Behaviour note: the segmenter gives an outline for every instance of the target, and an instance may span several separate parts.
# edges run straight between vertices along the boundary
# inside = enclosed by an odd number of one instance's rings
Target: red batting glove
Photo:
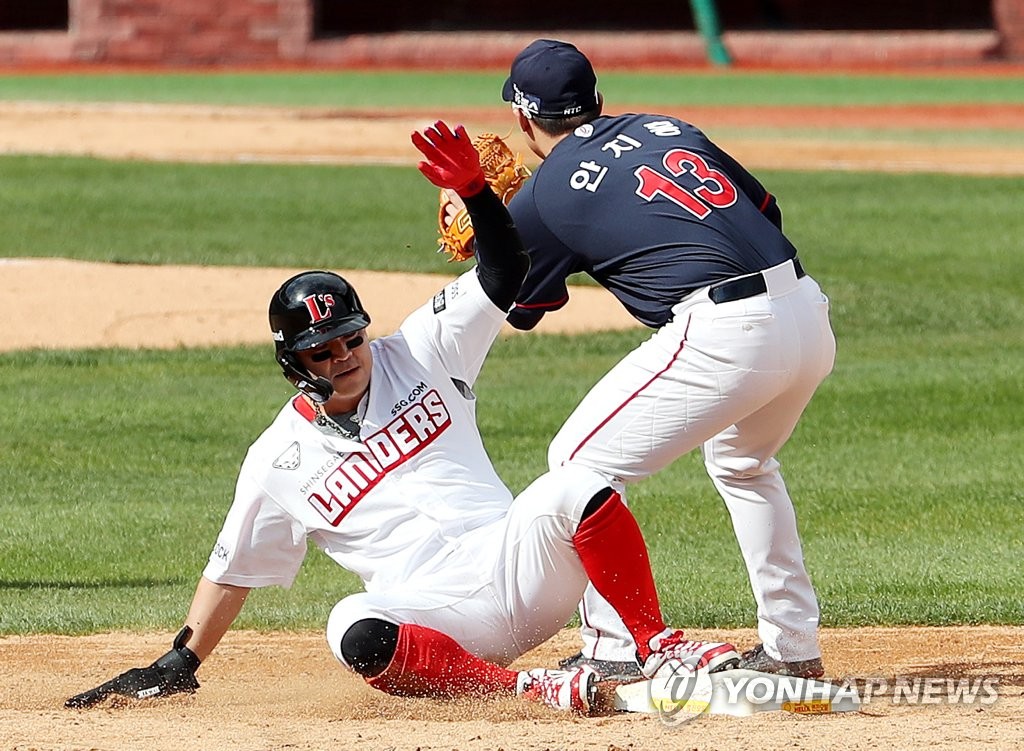
[[[437,121],[434,125],[425,129],[422,133],[414,131],[411,136],[412,143],[428,159],[418,163],[418,168],[427,179],[438,187],[452,189],[461,197],[473,196],[482,191],[486,184],[478,153],[472,144],[463,126],[459,125],[453,133],[443,121]]]

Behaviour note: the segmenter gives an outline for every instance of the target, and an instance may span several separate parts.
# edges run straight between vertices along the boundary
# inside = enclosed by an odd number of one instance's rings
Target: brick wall
[[[1007,58],[1018,60],[1024,60],[1024,0],[993,0],[993,15],[996,26],[999,30],[1002,44],[1002,55]]]
[[[88,63],[157,65],[250,64],[304,61],[310,36],[311,20],[310,0],[69,0],[69,30],[65,32],[0,32],[0,64],[10,65],[79,62]]]
[[[306,0],[143,0],[71,0],[72,35],[75,59],[95,62],[181,65],[190,64],[240,64],[276,61],[301,54],[301,45],[295,45],[296,38],[308,38]]]

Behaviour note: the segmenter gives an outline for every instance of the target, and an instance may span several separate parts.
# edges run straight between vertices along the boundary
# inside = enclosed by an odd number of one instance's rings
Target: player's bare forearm
[[[97,705],[111,695],[119,695],[139,699],[161,697],[183,692],[191,693],[201,687],[195,675],[202,661],[209,655],[238,615],[250,590],[246,588],[218,584],[201,577],[191,605],[186,623],[174,640],[171,650],[147,667],[130,669],[95,687],[69,698],[64,705],[69,708],[82,709]]]
[[[205,660],[220,641],[240,612],[250,591],[248,588],[215,583],[202,576],[197,586],[185,623],[193,631],[186,644],[201,660]]]

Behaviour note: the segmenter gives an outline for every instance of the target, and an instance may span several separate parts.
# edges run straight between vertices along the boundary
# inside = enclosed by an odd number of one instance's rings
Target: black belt
[[[761,272],[711,285],[708,294],[713,303],[719,304],[744,299],[766,293],[768,289],[763,274]],[[798,259],[794,258],[792,260],[796,278],[802,278],[806,274]]]

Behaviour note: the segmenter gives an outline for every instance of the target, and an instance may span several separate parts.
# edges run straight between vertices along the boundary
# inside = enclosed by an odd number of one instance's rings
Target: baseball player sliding
[[[508,320],[516,328],[529,329],[568,301],[567,276],[583,271],[607,288],[636,319],[655,330],[649,340],[627,355],[597,383],[569,417],[549,447],[550,467],[585,467],[602,473],[617,489],[648,476],[700,446],[707,471],[728,507],[756,601],[760,644],[742,656],[741,668],[809,677],[823,674],[817,635],[819,608],[803,559],[793,505],[775,459],[820,383],[832,369],[835,353],[826,297],[798,260],[796,249],[782,232],[782,215],[774,197],[745,169],[695,127],[676,118],[653,114],[602,115],[602,100],[590,61],[573,44],[537,39],[516,56],[502,91],[532,151],[543,161],[508,205],[532,264]],[[589,589],[581,607],[584,650],[562,665],[593,665],[606,674],[638,673],[630,632],[595,589]]]
[[[268,311],[279,366],[299,391],[251,446],[240,469],[233,502],[197,588],[185,622],[170,651],[145,668],[132,669],[67,701],[68,707],[90,707],[112,693],[144,698],[198,689],[196,673],[238,615],[251,588],[292,584],[311,538],[335,562],[362,577],[366,591],[342,599],[330,613],[325,636],[336,658],[376,688],[394,695],[443,697],[485,693],[517,694],[557,708],[587,713],[597,675],[589,665],[563,670],[510,671],[504,666],[565,626],[589,580],[618,611],[636,645],[645,676],[689,666],[708,671],[733,665],[739,657],[730,644],[692,642],[662,622],[644,543],[634,518],[602,475],[584,466],[556,467],[513,499],[492,469],[476,424],[473,384],[527,273],[528,261],[505,207],[485,183],[478,158],[464,131],[439,123],[412,137],[425,159],[418,167],[434,184],[455,190],[464,199],[476,231],[477,267],[454,280],[406,319],[396,333],[370,342],[366,333],[370,320],[351,284],[331,272],[309,271],[287,280],[274,294]]]

